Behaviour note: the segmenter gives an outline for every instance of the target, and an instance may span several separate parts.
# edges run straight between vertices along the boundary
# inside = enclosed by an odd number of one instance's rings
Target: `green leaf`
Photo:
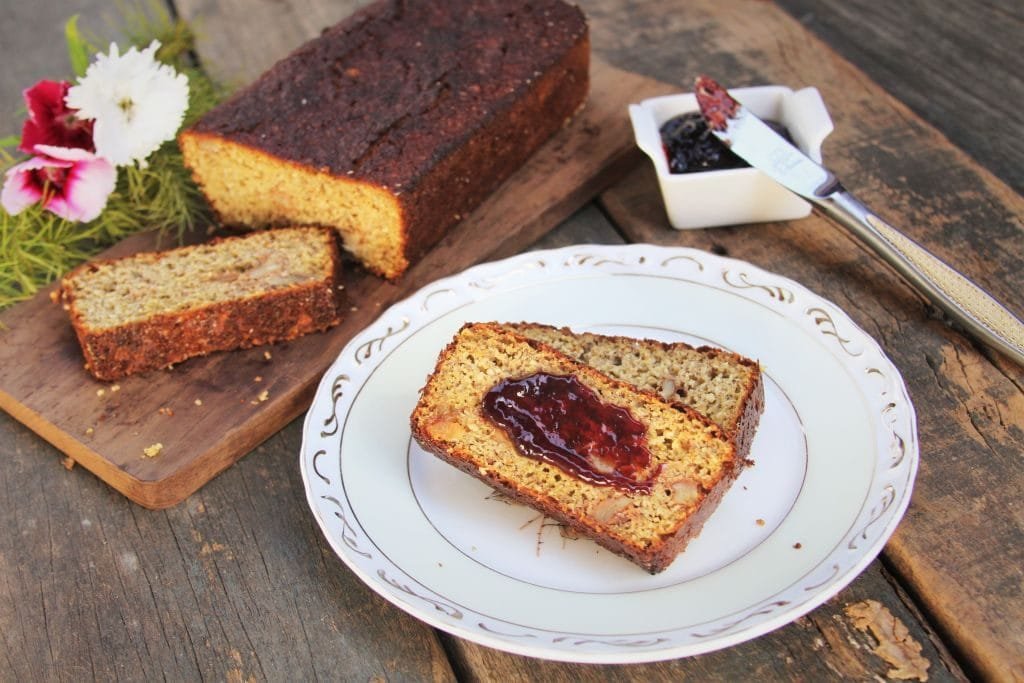
[[[15,147],[20,143],[20,137],[16,135],[11,135],[1,138],[0,139],[0,149],[4,149],[8,148]]]
[[[70,62],[72,69],[76,76],[80,77],[84,75],[88,67],[90,59],[90,53],[88,45],[79,32],[77,25],[78,15],[74,15],[65,23],[65,38]]]

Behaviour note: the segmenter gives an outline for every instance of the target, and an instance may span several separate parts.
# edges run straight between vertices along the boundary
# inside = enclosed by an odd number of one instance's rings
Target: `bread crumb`
[[[764,519],[760,518],[759,518],[755,520],[757,525],[763,527],[766,523]]]
[[[263,380],[262,376],[261,376],[258,375],[254,377],[253,381],[257,383],[263,382],[261,381]]]
[[[268,390],[264,390],[259,394],[258,399],[259,402],[263,402],[268,400],[269,396],[269,394]]]
[[[798,550],[802,548],[802,543],[798,542],[795,542],[792,547],[795,549],[799,549]]]
[[[110,387],[111,392],[116,392],[120,391],[121,388],[119,384],[115,384]]]
[[[57,303],[60,297],[60,289],[54,289],[49,293],[49,297],[52,303]]]
[[[264,351],[263,355],[266,360],[271,360],[272,356],[271,352],[269,351]]]
[[[106,392],[104,388],[100,388],[96,390],[96,394],[99,398],[100,397],[104,396]]]
[[[158,413],[169,416],[174,416],[174,411],[170,408],[165,406],[158,409]]]
[[[197,398],[196,400],[195,398],[194,404],[197,406],[201,406],[203,405],[203,401],[202,400]]]
[[[65,469],[69,471],[74,467],[76,463],[74,459],[68,456],[63,459],[62,464]]]
[[[94,432],[94,428],[92,427],[88,427],[85,431],[85,435],[92,435]]]
[[[153,458],[158,456],[162,452],[163,448],[163,444],[158,442],[143,449],[143,453],[144,457],[149,458]]]

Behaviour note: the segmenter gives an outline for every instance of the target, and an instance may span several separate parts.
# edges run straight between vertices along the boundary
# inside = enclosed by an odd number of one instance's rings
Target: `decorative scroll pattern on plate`
[[[312,465],[314,473],[325,483],[329,485],[331,484],[331,479],[324,475],[319,469],[318,462],[320,458],[326,455],[326,450],[320,449],[312,455]]]
[[[693,635],[699,638],[705,638],[714,636],[718,636],[731,631],[744,624],[754,618],[773,614],[781,608],[788,606],[790,602],[786,600],[776,600],[747,612],[743,616],[712,629],[702,632],[694,632]]]
[[[704,264],[698,259],[689,255],[676,255],[665,259],[660,263],[661,267],[668,267],[673,264],[683,261],[687,261],[696,265],[699,272],[704,272]]]
[[[320,433],[320,438],[336,435],[339,427],[338,416],[338,404],[343,396],[342,385],[346,382],[350,381],[350,377],[346,374],[341,374],[336,377],[332,383],[330,397],[332,406],[330,416],[323,421],[323,428]]]
[[[848,547],[852,550],[857,549],[860,542],[868,540],[869,537],[868,532],[869,528],[881,519],[894,503],[896,499],[896,491],[892,485],[886,485],[882,490],[882,496],[879,504],[871,509],[869,515],[869,519],[858,534],[849,542]]]
[[[547,264],[545,260],[541,259],[537,259],[523,263],[518,266],[507,271],[499,274],[473,280],[468,283],[468,287],[481,290],[490,290],[494,288],[504,281],[520,276],[528,272],[546,268]]]
[[[423,595],[412,589],[409,585],[401,583],[397,580],[389,577],[384,569],[378,569],[377,574],[380,579],[389,585],[405,594],[416,598],[433,606],[435,610],[442,613],[451,618],[459,620],[463,619],[464,615],[462,611],[455,607],[442,601]]]
[[[404,317],[401,320],[401,325],[395,328],[388,326],[385,333],[380,336],[373,338],[362,343],[355,349],[354,354],[357,363],[361,364],[369,360],[375,351],[375,344],[377,351],[382,350],[384,346],[385,341],[392,337],[405,331],[409,326],[410,322],[408,318]]]
[[[792,303],[795,299],[793,292],[779,285],[772,285],[750,282],[749,276],[745,271],[734,275],[731,270],[727,269],[722,271],[722,280],[731,287],[738,289],[756,289],[764,291],[772,298],[777,300],[782,303]]]
[[[831,314],[823,308],[819,307],[811,307],[804,312],[811,317],[823,335],[834,337],[838,342],[844,352],[851,356],[856,357],[862,355],[863,350],[850,350],[854,342],[850,339],[839,334],[838,328]]]
[[[590,254],[576,253],[565,259],[563,263],[566,266],[582,266],[601,267],[609,265],[615,265],[624,267],[632,265],[642,265],[646,263],[646,258],[643,256],[638,257],[634,262],[630,262],[624,259],[606,257],[599,254]]]
[[[333,504],[337,508],[332,514],[340,521],[341,527],[341,539],[352,551],[366,558],[372,558],[371,554],[360,547],[357,538],[357,534],[355,530],[349,522],[345,512],[345,508],[341,502],[336,498],[332,496],[321,496],[322,499]]]

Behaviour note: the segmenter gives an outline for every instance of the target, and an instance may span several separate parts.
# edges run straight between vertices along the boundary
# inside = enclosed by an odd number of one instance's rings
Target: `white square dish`
[[[791,220],[807,216],[811,210],[810,204],[784,188],[757,170],[749,168],[704,171],[680,174],[669,172],[668,159],[661,139],[660,128],[668,120],[678,115],[699,110],[695,95],[688,93],[648,99],[628,107],[637,144],[651,159],[656,171],[669,222],[675,229],[688,229],[771,221]],[[780,123],[788,130],[796,146],[816,162],[821,162],[821,144],[834,128],[818,89],[810,87],[795,91],[781,85],[729,89],[731,95],[758,117]]]

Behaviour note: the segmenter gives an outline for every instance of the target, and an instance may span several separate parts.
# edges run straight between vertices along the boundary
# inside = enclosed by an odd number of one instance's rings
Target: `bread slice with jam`
[[[411,416],[412,435],[423,448],[508,496],[538,510],[653,573],[665,570],[698,532],[745,464],[728,432],[687,406],[669,403],[656,395],[583,364],[542,342],[495,323],[471,323],[463,327],[440,355]]]

